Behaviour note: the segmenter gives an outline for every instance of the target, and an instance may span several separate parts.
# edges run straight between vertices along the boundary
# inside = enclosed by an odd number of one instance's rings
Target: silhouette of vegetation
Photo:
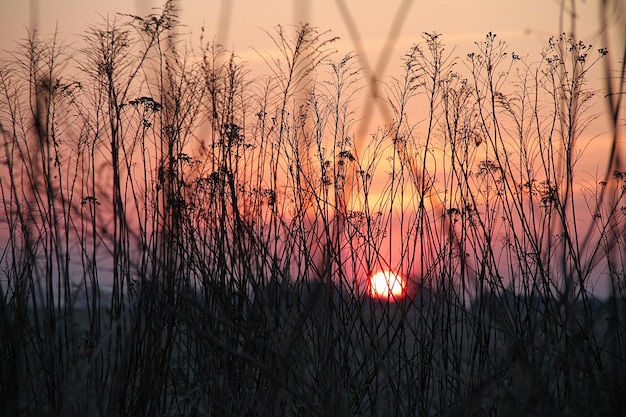
[[[263,55],[269,74],[258,76],[233,52],[203,38],[195,51],[179,38],[176,4],[169,0],[161,12],[149,16],[119,15],[87,29],[82,50],[33,34],[0,63],[1,212],[0,295],[0,414],[132,416],[391,415],[620,415],[626,386],[625,224],[626,178],[617,143],[623,116],[623,60],[618,85],[609,83],[606,93],[587,88],[591,68],[604,64],[608,52],[566,33],[550,38],[538,57],[521,58],[492,32],[461,58],[448,51],[442,34],[427,32],[404,56],[402,74],[372,88],[354,53],[336,57],[332,35],[305,24],[269,30],[277,55]],[[590,186],[581,183],[577,167],[588,129],[604,99],[610,101],[613,147],[606,175]],[[359,137],[357,102],[375,90],[393,121]],[[407,280],[403,297],[369,298],[368,277],[377,270],[395,270]],[[598,295],[598,285],[609,288],[605,298]]]

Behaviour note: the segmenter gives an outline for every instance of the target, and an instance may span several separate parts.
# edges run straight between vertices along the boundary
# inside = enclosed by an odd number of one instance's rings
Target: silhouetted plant
[[[268,31],[278,56],[263,55],[270,75],[255,77],[235,53],[203,39],[194,52],[179,38],[176,2],[168,1],[161,12],[147,16],[120,15],[86,31],[84,49],[76,51],[33,35],[0,64],[0,134],[4,151],[0,173],[4,248],[0,260],[0,409],[3,415],[440,415],[617,414],[624,381],[624,208],[626,174],[614,155],[607,176],[588,188],[580,184],[577,163],[584,131],[595,118],[596,91],[586,90],[588,71],[608,54],[567,34],[550,38],[537,63],[508,51],[508,45],[491,32],[461,59],[446,49],[443,34],[428,33],[404,55],[401,75],[386,84],[384,105],[394,121],[357,138],[355,104],[369,89],[352,53],[335,60],[332,35],[305,24]],[[365,280],[378,269],[398,270],[408,280],[403,298],[376,299]],[[612,288],[609,300],[599,301],[593,288],[601,278]],[[612,129],[621,121],[620,105],[611,95]]]

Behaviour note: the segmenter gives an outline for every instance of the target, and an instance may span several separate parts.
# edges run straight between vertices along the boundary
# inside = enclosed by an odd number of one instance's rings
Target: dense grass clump
[[[191,50],[179,39],[176,10],[169,1],[159,15],[118,17],[87,29],[83,50],[64,46],[59,39],[32,36],[0,64],[1,219],[0,292],[0,415],[100,415],[104,416],[427,415],[619,415],[626,385],[625,227],[626,175],[612,157],[596,184],[583,185],[577,167],[587,128],[603,95],[587,89],[587,72],[608,53],[565,34],[550,39],[538,58],[521,59],[491,32],[462,58],[447,53],[441,34],[427,34],[404,55],[402,75],[370,90],[354,55],[335,56],[332,36],[307,25],[270,30],[277,56],[263,56],[269,72],[258,76],[232,52],[203,39],[199,50]],[[390,119],[363,137],[358,135],[357,102],[373,90]],[[406,286],[403,297],[372,298],[367,278],[380,269],[398,271]],[[617,103],[612,129],[624,122]],[[599,297],[597,286],[609,289]]]

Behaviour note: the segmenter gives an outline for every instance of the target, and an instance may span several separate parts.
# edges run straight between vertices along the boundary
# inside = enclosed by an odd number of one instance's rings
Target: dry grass
[[[581,132],[594,117],[598,93],[586,90],[585,76],[606,54],[568,36],[550,39],[539,63],[526,62],[508,54],[507,45],[491,33],[463,60],[447,54],[441,35],[428,34],[405,55],[404,75],[386,83],[386,106],[395,121],[365,138],[355,137],[355,103],[367,86],[352,55],[335,59],[331,35],[303,24],[292,38],[284,27],[270,32],[280,56],[266,58],[270,75],[254,78],[234,54],[209,42],[194,52],[176,37],[177,13],[169,1],[160,15],[119,17],[87,30],[83,51],[63,47],[58,39],[32,37],[0,65],[0,133],[4,152],[0,172],[4,248],[0,260],[0,415],[190,416],[195,415],[382,415],[620,415],[625,381],[624,216],[626,176],[615,163],[606,178],[579,194],[575,157]],[[381,268],[398,269],[409,279],[409,294],[397,302],[369,299],[362,278]],[[599,278],[610,284],[611,296],[599,301],[592,290]]]

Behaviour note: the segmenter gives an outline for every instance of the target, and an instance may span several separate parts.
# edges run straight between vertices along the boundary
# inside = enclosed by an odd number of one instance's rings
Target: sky
[[[471,0],[414,1],[390,0],[384,2],[377,0],[296,0],[292,1],[282,0],[179,0],[182,22],[188,26],[191,41],[197,41],[202,25],[209,36],[214,36],[227,47],[244,52],[248,47],[262,48],[270,43],[262,30],[271,28],[278,24],[288,25],[306,19],[313,25],[325,30],[330,30],[344,41],[347,49],[353,49],[346,23],[339,6],[343,3],[354,21],[362,39],[370,61],[375,62],[394,21],[394,17],[403,2],[409,4],[402,14],[405,18],[399,32],[394,57],[398,56],[420,38],[421,32],[428,31],[442,33],[449,43],[463,48],[482,38],[491,30],[522,52],[540,49],[548,36],[558,31],[559,7],[557,1],[543,0]],[[27,28],[38,25],[42,33],[51,33],[57,27],[64,40],[76,41],[88,24],[99,23],[105,17],[119,13],[145,14],[163,3],[152,0],[115,0],[105,1],[83,0],[3,0],[0,10],[0,50],[11,49],[15,41],[25,36]],[[578,3],[578,33],[590,43],[597,34],[597,2]]]
[[[181,13],[181,21],[186,26],[182,31],[191,46],[198,48],[203,27],[205,39],[213,39],[236,53],[251,66],[263,64],[259,51],[271,51],[272,43],[265,31],[271,31],[277,24],[290,25],[304,20],[323,31],[328,30],[341,40],[332,45],[343,55],[355,50],[355,35],[363,45],[360,65],[380,69],[376,72],[379,80],[400,73],[402,55],[414,44],[421,41],[423,32],[443,34],[444,43],[460,57],[475,50],[474,42],[484,40],[485,34],[492,31],[509,44],[509,51],[524,57],[537,59],[548,38],[562,30],[570,32],[569,19],[564,19],[566,26],[560,28],[562,0],[446,0],[434,1],[400,0],[247,0],[177,0]],[[15,48],[15,42],[27,37],[28,28],[37,27],[43,35],[58,31],[60,39],[67,45],[77,45],[88,26],[101,24],[105,18],[114,19],[117,13],[144,15],[154,12],[163,5],[163,1],[151,0],[2,0],[0,7],[0,55]],[[599,1],[576,1],[576,34],[587,43],[601,46],[599,26]],[[602,73],[590,76],[590,86],[602,86]],[[623,41],[624,35],[614,30],[615,35],[610,50],[619,51],[616,39]],[[395,42],[387,42],[391,31],[395,32]],[[610,53],[608,58],[615,61],[619,55]],[[353,24],[351,33],[348,23],[351,19]]]
[[[474,43],[484,40],[485,34],[492,31],[509,44],[509,51],[524,57],[530,56],[537,59],[549,36],[557,34],[559,30],[570,31],[568,20],[565,27],[560,28],[560,3],[565,0],[442,0],[437,1],[399,0],[231,0],[177,0],[181,11],[181,20],[186,26],[182,31],[191,46],[199,47],[202,27],[205,39],[215,39],[251,65],[263,63],[258,51],[268,51],[272,46],[270,38],[264,31],[271,31],[277,24],[290,25],[304,20],[323,31],[328,30],[340,39],[334,46],[342,55],[355,50],[355,33],[364,46],[360,64],[374,69],[383,63],[377,74],[379,80],[399,72],[402,55],[414,44],[421,41],[423,32],[442,34],[445,44],[461,57],[476,49]],[[146,15],[163,6],[164,0],[1,0],[0,5],[0,55],[15,48],[15,42],[26,38],[29,28],[37,27],[43,35],[58,31],[60,39],[67,45],[77,45],[88,26],[101,24],[105,18],[114,19],[117,13]],[[576,1],[576,32],[586,43],[601,46],[599,26],[599,1]],[[623,45],[624,32],[614,31],[615,35],[610,50],[620,50],[615,40],[619,39]],[[601,73],[589,81],[601,85]],[[387,43],[391,31],[395,32],[395,42]],[[353,23],[352,34],[347,23],[351,19]],[[610,54],[609,59],[616,60],[619,54]]]
[[[187,26],[182,32],[192,46],[199,47],[201,28],[205,30],[205,39],[214,39],[229,49],[234,49],[241,58],[253,64],[262,62],[257,51],[271,50],[272,42],[264,31],[269,31],[278,24],[289,25],[305,20],[321,30],[330,30],[332,35],[341,38],[334,46],[343,54],[355,50],[355,32],[363,46],[362,64],[378,67],[385,45],[392,46],[387,52],[390,58],[377,77],[382,78],[392,75],[400,69],[402,55],[415,43],[421,41],[423,32],[443,34],[444,42],[461,57],[475,49],[474,42],[483,41],[487,32],[493,32],[510,45],[509,50],[523,56],[531,55],[537,58],[551,35],[571,30],[569,19],[565,19],[566,27],[560,27],[560,0],[443,0],[437,1],[379,0],[179,0],[181,22]],[[0,57],[15,47],[15,42],[26,37],[28,29],[35,27],[44,35],[57,31],[64,44],[79,45],[85,30],[91,25],[101,24],[107,17],[111,19],[118,13],[145,15],[162,6],[164,2],[151,0],[0,0]],[[577,1],[576,34],[587,43],[601,47],[597,1],[583,1]],[[588,150],[596,164],[605,162],[606,151],[600,146]],[[613,40],[620,39],[621,45],[612,44],[618,54],[609,54],[609,59],[616,60],[625,39],[616,35]],[[590,83],[600,85],[602,74],[593,74]],[[395,32],[395,41],[388,44],[389,32]],[[590,180],[595,173],[594,166],[589,167]],[[351,33],[349,25],[350,20],[353,25]]]

